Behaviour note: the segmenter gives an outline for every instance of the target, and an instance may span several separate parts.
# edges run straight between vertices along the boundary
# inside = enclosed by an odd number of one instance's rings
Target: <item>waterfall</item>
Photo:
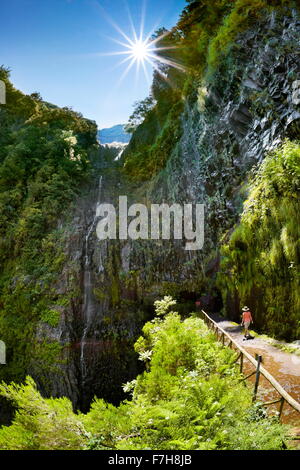
[[[124,150],[124,148],[122,148],[119,152],[116,158],[115,157],[115,161],[119,161],[123,154]]]
[[[85,345],[86,347],[88,333],[93,319],[94,309],[93,298],[92,267],[92,250],[90,250],[90,240],[96,226],[98,218],[97,213],[97,209],[101,202],[102,186],[102,175],[99,180],[95,212],[93,220],[87,231],[84,247],[84,261],[85,259],[84,267],[83,290],[84,295],[83,310],[83,321],[84,327],[80,345],[81,349],[80,359],[81,375],[82,384],[84,385],[87,374],[87,370],[85,358]],[[100,266],[102,266],[101,254],[100,256]]]

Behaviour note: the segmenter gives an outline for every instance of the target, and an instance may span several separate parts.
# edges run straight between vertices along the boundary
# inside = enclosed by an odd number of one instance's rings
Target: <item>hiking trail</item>
[[[209,316],[241,346],[250,354],[255,358],[256,354],[261,355],[263,359],[262,365],[281,385],[294,399],[300,402],[300,356],[295,353],[286,352],[274,346],[263,338],[257,337],[244,341],[243,328],[229,320],[223,318],[216,314],[209,314]],[[278,398],[278,393],[265,378],[261,376],[258,392],[258,400],[265,401],[270,401]],[[283,410],[282,418],[282,422],[299,427],[299,435],[300,433],[300,415],[286,403]],[[254,369],[246,359],[244,373],[246,374]],[[269,409],[275,412],[279,405],[269,406]],[[278,344],[285,344],[280,342],[278,340]],[[254,381],[254,376],[250,380]]]

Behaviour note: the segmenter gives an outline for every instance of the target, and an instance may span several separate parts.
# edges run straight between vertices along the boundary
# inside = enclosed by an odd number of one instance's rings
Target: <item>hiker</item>
[[[250,335],[249,334],[249,328],[251,323],[253,323],[253,320],[252,315],[249,308],[246,306],[241,310],[243,311],[242,318],[242,325],[244,328],[244,340],[249,339]]]

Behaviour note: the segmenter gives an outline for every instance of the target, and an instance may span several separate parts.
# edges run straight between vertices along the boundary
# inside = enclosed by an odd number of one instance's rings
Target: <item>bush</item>
[[[136,343],[136,350],[140,353],[152,351],[148,357],[149,363],[148,371],[138,377],[136,381],[123,387],[133,396],[131,401],[123,403],[120,408],[114,408],[100,400],[95,401],[90,412],[84,419],[86,429],[94,435],[88,447],[99,449],[108,447],[120,450],[134,449],[169,450],[259,448],[280,449],[284,447],[284,430],[280,424],[256,413],[256,420],[254,425],[250,392],[238,382],[239,374],[234,366],[235,352],[218,344],[213,335],[207,328],[202,320],[192,317],[182,321],[177,313],[168,313],[164,320],[158,318],[146,324],[143,330],[145,336]],[[157,308],[169,309],[169,298],[158,303]],[[236,431],[236,427],[243,430],[244,440]]]
[[[0,450],[67,450],[82,449],[88,437],[84,429],[80,420],[80,416],[73,413],[71,402],[67,398],[55,399],[46,399],[41,397],[32,379],[28,377],[24,385],[18,385],[14,384],[8,385],[4,384],[0,385],[0,394],[11,401],[18,411],[17,411],[12,425],[8,427],[3,426],[0,431]]]
[[[32,380],[28,378],[24,386],[2,384],[0,394],[15,404],[17,412],[12,425],[0,429],[0,449],[79,449],[83,447],[94,450],[110,449],[119,450],[151,450],[280,449],[285,447],[284,438],[285,430],[275,418],[270,419],[251,403],[251,393],[239,380],[240,376],[235,363],[236,353],[217,342],[202,320],[193,316],[183,321],[178,314],[170,312],[162,320],[159,316],[144,326],[144,335],[136,344],[136,349],[148,363],[148,370],[131,383],[124,385],[124,390],[133,397],[116,407],[96,398],[87,415],[74,415],[67,399],[43,399],[38,393]],[[170,306],[170,299],[166,298],[157,305],[157,309],[167,311]]]

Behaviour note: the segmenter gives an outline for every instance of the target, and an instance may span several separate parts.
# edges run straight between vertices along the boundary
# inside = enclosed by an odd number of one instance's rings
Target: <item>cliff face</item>
[[[150,200],[184,201],[201,202],[205,204],[206,217],[205,226],[205,249],[200,253],[192,255],[194,270],[190,273],[193,279],[198,278],[197,292],[209,291],[211,286],[215,293],[217,285],[211,281],[219,270],[219,249],[224,241],[224,234],[230,234],[239,220],[248,191],[247,183],[253,172],[257,170],[267,153],[278,147],[284,139],[294,140],[299,138],[300,112],[297,96],[297,82],[300,70],[300,63],[297,51],[297,44],[299,40],[299,17],[294,10],[291,14],[283,17],[274,13],[240,36],[209,84],[200,84],[186,99],[181,120],[182,135],[175,144],[165,169],[152,182],[152,186],[148,193]],[[223,300],[226,315],[234,319],[239,319],[240,302],[253,302],[258,311],[265,308],[261,294],[257,302],[255,288],[252,293],[244,295],[237,292],[224,293]],[[182,261],[176,255],[171,264],[176,266],[174,271],[181,270]],[[259,322],[260,327],[268,331],[268,325],[264,319],[260,317]],[[216,308],[213,303],[208,308]],[[176,259],[181,261],[176,265]],[[278,266],[279,272],[283,266]]]
[[[173,137],[173,146],[165,168],[139,191],[149,202],[205,203],[205,248],[200,252],[185,253],[181,245],[162,243],[163,250],[158,251],[153,243],[147,252],[145,266],[148,281],[152,278],[161,283],[174,283],[167,286],[167,292],[186,290],[197,295],[206,293],[204,301],[208,301],[212,293],[216,296],[217,288],[214,278],[219,270],[220,250],[225,234],[230,234],[239,220],[248,191],[247,184],[251,175],[259,166],[268,152],[277,147],[285,138],[294,139],[299,135],[299,102],[296,98],[295,87],[300,65],[297,50],[299,38],[299,20],[295,11],[283,17],[274,13],[240,36],[209,83],[193,83],[192,89],[184,101],[184,110],[180,117],[181,132]],[[241,302],[247,302],[247,297],[224,297],[226,314],[237,320]],[[212,299],[206,306],[211,309],[220,308],[220,292],[219,299]],[[136,143],[135,136],[127,149],[129,158],[131,148],[135,151]],[[142,129],[137,131],[136,136],[144,137],[146,130],[147,122]],[[138,243],[131,250],[132,260],[137,256]]]
[[[140,369],[133,349],[133,345],[141,330],[142,325],[147,317],[136,302],[136,292],[125,283],[121,288],[120,278],[129,272],[129,266],[126,257],[126,248],[120,246],[119,242],[99,241],[96,236],[96,227],[98,220],[96,210],[99,203],[112,201],[116,181],[114,176],[107,175],[103,174],[96,176],[76,203],[67,225],[62,223],[63,235],[67,260],[54,286],[59,299],[67,299],[61,306],[55,305],[60,311],[60,320],[57,326],[52,327],[48,324],[40,323],[36,335],[37,342],[49,341],[58,342],[62,347],[59,359],[46,374],[35,358],[30,367],[29,372],[34,378],[43,392],[52,396],[67,396],[72,399],[75,408],[86,410],[95,395],[103,397],[113,403],[118,403],[124,396],[121,386],[125,382],[134,378]]]
[[[38,342],[53,340],[62,346],[61,360],[45,375],[41,365],[35,362],[28,370],[44,391],[55,396],[66,395],[71,398],[75,406],[85,410],[95,394],[115,403],[122,398],[121,384],[135,377],[138,367],[136,357],[132,352],[133,342],[139,334],[142,323],[151,315],[151,303],[158,295],[173,294],[183,303],[201,297],[205,308],[223,311],[232,318],[238,319],[241,302],[251,298],[237,292],[220,292],[216,283],[217,274],[220,269],[220,247],[225,235],[232,232],[240,217],[247,194],[247,180],[253,169],[257,168],[270,150],[277,147],[284,138],[297,139],[299,135],[300,115],[299,101],[295,97],[295,82],[300,76],[300,64],[298,50],[300,35],[300,20],[294,10],[287,16],[270,15],[246,32],[241,34],[209,83],[194,81],[183,103],[183,111],[180,115],[180,132],[174,135],[170,154],[165,168],[150,180],[140,184],[126,179],[120,165],[111,162],[97,167],[92,186],[78,199],[67,223],[60,222],[67,258],[54,286],[58,298],[68,299],[59,306],[60,320],[56,327],[40,322],[36,334]],[[205,243],[203,251],[186,252],[182,242],[152,241],[98,241],[95,233],[97,204],[103,202],[116,204],[119,195],[128,195],[130,201],[146,203],[205,203]],[[263,305],[258,298],[257,308]]]

